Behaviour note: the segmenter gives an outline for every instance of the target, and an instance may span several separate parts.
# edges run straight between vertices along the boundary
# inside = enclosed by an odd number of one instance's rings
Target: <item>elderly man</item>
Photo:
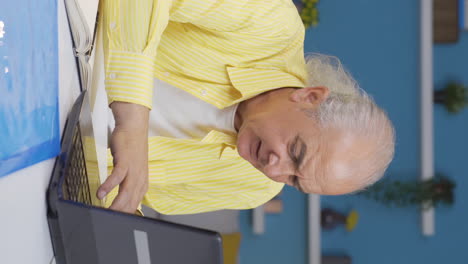
[[[274,197],[286,184],[306,193],[329,194],[344,194],[364,188],[380,178],[393,157],[394,145],[393,128],[385,113],[364,93],[336,59],[320,55],[312,56],[305,61],[303,52],[304,28],[294,4],[289,0],[140,0],[106,0],[101,8],[105,35],[106,65],[106,89],[116,124],[110,140],[114,166],[110,175],[98,190],[98,198],[108,195],[113,201],[110,208],[126,212],[133,212],[141,202],[164,214],[183,214],[225,209],[244,209],[259,206]]]

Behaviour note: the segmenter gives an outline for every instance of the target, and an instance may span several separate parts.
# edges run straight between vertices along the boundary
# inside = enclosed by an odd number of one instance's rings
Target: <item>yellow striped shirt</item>
[[[106,86],[109,102],[120,101],[140,104],[151,108],[154,76],[219,108],[224,108],[248,99],[268,90],[284,87],[304,87],[306,75],[303,51],[304,29],[296,9],[291,0],[125,0],[105,0],[101,8],[104,34]],[[236,136],[212,130],[205,138],[187,140],[158,137],[149,138],[150,188],[143,202],[164,214],[178,214],[202,212],[223,209],[243,209],[256,207],[269,200],[280,191],[283,185],[270,180],[241,158],[235,148]]]

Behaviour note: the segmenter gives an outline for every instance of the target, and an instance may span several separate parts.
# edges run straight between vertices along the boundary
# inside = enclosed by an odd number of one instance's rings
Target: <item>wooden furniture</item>
[[[434,0],[433,5],[433,27],[434,33],[433,37],[434,43],[453,43],[458,41],[459,35],[459,0]]]

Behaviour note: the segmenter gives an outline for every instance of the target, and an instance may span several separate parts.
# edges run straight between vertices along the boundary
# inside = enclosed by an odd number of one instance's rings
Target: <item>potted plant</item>
[[[319,20],[318,15],[317,2],[318,4],[319,0],[294,0],[294,2],[297,8],[305,28],[312,26],[310,25],[315,26],[317,25]]]
[[[434,91],[434,102],[444,105],[448,112],[454,114],[462,110],[464,107],[468,105],[468,92],[466,88],[462,84],[455,82],[450,82],[441,90]]]
[[[394,181],[384,180],[375,184],[366,190],[357,194],[370,199],[380,202],[387,206],[406,207],[418,205],[422,205],[425,209],[438,206],[439,204],[448,205],[452,205],[454,202],[454,195],[453,191],[456,185],[453,181],[446,177],[438,174],[435,178],[424,181]]]

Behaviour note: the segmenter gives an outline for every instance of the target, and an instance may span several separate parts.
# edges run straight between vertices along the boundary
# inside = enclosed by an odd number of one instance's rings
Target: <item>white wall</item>
[[[45,194],[55,159],[51,159],[0,178],[0,263],[11,264],[50,264],[53,255],[46,215],[46,205]],[[78,83],[69,30],[62,0],[58,0],[59,62],[59,100],[60,126],[62,132],[65,122],[66,116],[79,92]]]

